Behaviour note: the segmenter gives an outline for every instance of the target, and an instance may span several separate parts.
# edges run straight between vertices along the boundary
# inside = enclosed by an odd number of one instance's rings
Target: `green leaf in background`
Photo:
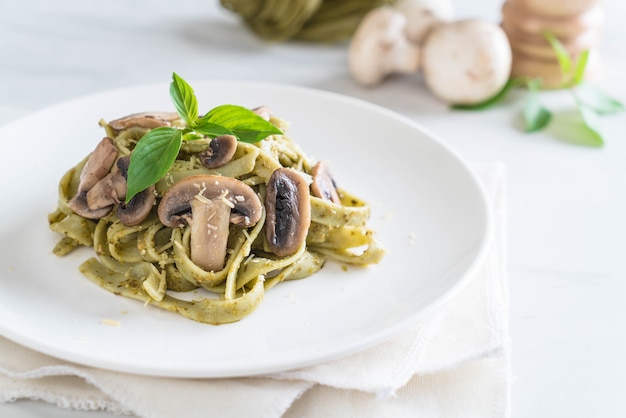
[[[572,73],[572,61],[571,57],[569,53],[555,35],[550,32],[544,31],[543,35],[552,47],[555,53],[560,66],[563,77],[563,83],[570,83],[570,77]]]
[[[567,143],[574,145],[592,148],[600,148],[604,143],[603,135],[600,130],[599,121],[599,117],[596,113],[589,109],[584,107],[579,107],[581,108],[565,110],[555,115],[548,129],[553,137]]]
[[[486,100],[482,102],[474,104],[458,104],[452,105],[452,109],[463,110],[481,110],[486,109],[496,104],[505,98],[509,91],[514,88],[523,85],[523,80],[519,78],[510,78],[507,82],[503,87],[497,94]]]
[[[128,191],[126,197],[127,203],[138,193],[154,184],[162,177],[166,174],[175,160],[181,147],[183,132],[179,129],[168,127],[160,127],[152,130],[145,134],[138,142],[131,155],[127,178]]]
[[[626,109],[621,102],[608,96],[600,90],[586,83],[581,83],[575,88],[574,93],[578,103],[590,108],[599,114],[605,115],[620,112]]]
[[[586,68],[589,57],[589,50],[584,50],[580,55],[576,61],[576,65],[573,72],[571,81],[573,85],[579,85],[583,81]]]
[[[545,128],[549,123],[552,118],[552,114],[540,103],[538,91],[539,91],[541,84],[541,79],[534,79],[527,82],[527,86],[529,90],[529,93],[526,99],[523,110],[523,117],[526,132],[536,132]]]
[[[194,126],[198,117],[198,103],[194,91],[187,82],[175,73],[173,73],[172,80],[170,87],[170,96],[178,114],[187,124],[190,127]]]
[[[626,110],[626,106],[621,102],[608,96],[603,92],[583,81],[589,58],[589,49],[581,52],[575,62],[569,52],[554,34],[544,31],[543,35],[552,48],[559,65],[562,77],[560,88],[569,90],[575,97],[577,107],[568,112],[558,112],[554,114],[540,102],[541,79],[511,78],[506,84],[496,95],[480,103],[465,105],[452,105],[451,108],[459,110],[480,110],[488,108],[502,101],[512,88],[525,84],[528,90],[522,112],[525,131],[529,133],[543,130],[549,126],[549,133],[566,142],[582,146],[600,147],[604,144],[604,140],[600,125],[600,116],[620,112]]]
[[[200,119],[197,126],[205,126],[208,124],[218,125],[229,130],[241,141],[250,143],[254,143],[266,138],[267,136],[277,134],[282,136],[282,131],[272,124],[250,110],[244,107],[235,105],[222,105],[213,109]]]
[[[583,104],[579,103],[578,109],[586,128],[582,131],[580,136],[583,141],[583,145],[599,147],[605,143],[601,131],[601,126],[599,115],[594,110]]]

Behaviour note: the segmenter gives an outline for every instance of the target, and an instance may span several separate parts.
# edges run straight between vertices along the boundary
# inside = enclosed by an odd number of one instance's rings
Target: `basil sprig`
[[[512,78],[506,84],[496,95],[480,103],[472,105],[453,106],[454,109],[469,110],[482,110],[501,102],[513,88],[525,85],[528,92],[522,110],[522,117],[524,124],[524,130],[529,133],[545,130],[550,124],[555,125],[552,133],[571,143],[595,147],[600,147],[605,143],[601,130],[600,116],[620,112],[626,109],[622,103],[610,97],[600,90],[583,81],[585,72],[589,57],[589,50],[583,51],[575,61],[561,42],[551,32],[544,32],[543,35],[552,48],[559,65],[563,79],[561,88],[569,90],[574,97],[577,111],[573,118],[570,111],[563,114],[554,114],[542,105],[540,98],[541,79],[534,79]]]
[[[239,141],[254,143],[264,139],[271,135],[283,135],[282,131],[272,124],[245,107],[228,104],[215,107],[203,116],[199,118],[197,98],[194,91],[188,83],[174,72],[170,88],[170,97],[179,116],[186,124],[186,128],[164,127],[155,128],[144,135],[138,142],[131,155],[127,178],[126,204],[138,193],[154,184],[168,172],[179,153],[183,141],[189,141],[204,137],[213,138],[220,135],[229,134],[235,136]]]
[[[536,132],[546,128],[552,118],[552,113],[540,103],[539,92],[541,84],[541,79],[533,79],[526,84],[529,91],[529,94],[526,100],[523,110],[523,117],[526,132]]]

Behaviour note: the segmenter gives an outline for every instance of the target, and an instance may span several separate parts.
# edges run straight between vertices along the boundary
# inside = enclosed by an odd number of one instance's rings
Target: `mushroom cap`
[[[207,150],[199,154],[198,156],[203,166],[210,169],[221,167],[230,161],[233,157],[237,149],[238,139],[232,135],[219,135],[212,139]]]
[[[440,19],[450,21],[454,19],[454,7],[451,0],[399,0],[394,3],[394,8],[401,11],[406,14],[409,14],[413,12],[427,11],[434,16]]]
[[[142,112],[128,115],[124,117],[108,122],[108,125],[113,129],[118,131],[127,129],[133,127],[138,127],[150,129],[166,126],[171,126],[171,122],[180,118],[179,114],[172,112]]]
[[[423,73],[425,81],[432,93],[447,102],[457,104],[472,104],[481,102],[495,95],[506,83],[510,76],[512,57],[511,47],[504,31],[497,25],[479,20],[463,20],[434,28],[425,40],[423,47]]]
[[[187,224],[186,219],[191,211],[191,200],[200,194],[208,199],[215,199],[220,198],[225,200],[231,208],[230,222],[239,226],[248,227],[257,223],[261,217],[263,207],[259,197],[253,189],[238,179],[216,175],[194,175],[182,179],[173,185],[163,196],[158,207],[159,220],[168,227],[177,227]]]
[[[273,113],[271,109],[264,105],[262,105],[252,109],[253,112],[267,121],[270,121],[271,117]]]
[[[79,193],[73,198],[68,202],[68,206],[77,214],[82,217],[88,219],[98,219],[102,218],[110,213],[114,206],[112,205],[97,209],[91,209],[88,205],[86,196],[87,192]]]
[[[440,23],[454,20],[454,9],[450,0],[399,0],[394,4],[394,8],[404,14],[407,19],[406,33],[409,40],[414,43],[421,44],[430,30]]]
[[[118,218],[124,225],[133,226],[140,224],[149,214],[156,201],[155,186],[153,185],[138,193],[131,199],[129,203],[120,203],[116,212]]]
[[[266,214],[265,234],[269,249],[275,254],[282,257],[295,254],[305,242],[311,220],[309,187],[307,182],[302,175],[291,169],[285,168],[279,168],[272,173],[268,183],[265,200]]]
[[[376,85],[387,75],[391,73],[413,73],[419,69],[420,61],[420,48],[407,40],[405,31],[408,19],[402,13],[389,7],[379,7],[367,13],[360,23],[355,32],[350,43],[348,60],[350,72],[355,80],[364,85]]]

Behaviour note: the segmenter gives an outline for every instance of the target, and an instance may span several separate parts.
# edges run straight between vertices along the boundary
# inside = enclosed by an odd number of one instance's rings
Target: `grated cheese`
[[[250,261],[251,260],[256,256],[254,255],[256,254],[252,253],[244,260],[243,264],[244,266],[248,264]]]
[[[101,324],[113,327],[119,327],[121,326],[121,322],[116,320],[104,318],[102,319],[101,320]]]

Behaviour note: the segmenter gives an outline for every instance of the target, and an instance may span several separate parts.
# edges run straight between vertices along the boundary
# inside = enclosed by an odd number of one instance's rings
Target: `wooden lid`
[[[598,4],[600,0],[507,0],[508,3],[525,9],[534,14],[547,17],[564,18],[576,16],[587,11]]]

